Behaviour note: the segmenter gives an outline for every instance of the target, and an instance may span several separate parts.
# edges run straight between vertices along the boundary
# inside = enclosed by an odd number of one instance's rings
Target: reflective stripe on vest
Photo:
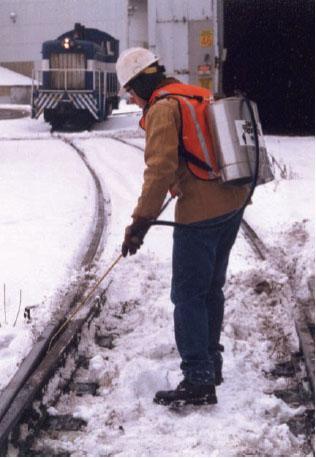
[[[172,83],[154,91],[149,101],[149,107],[160,99],[169,97],[174,98],[178,101],[181,115],[181,134],[179,149],[180,155],[186,159],[189,170],[197,177],[201,179],[208,180],[217,179],[219,176],[219,171],[215,155],[213,151],[211,139],[205,114],[206,105],[208,104],[212,94],[206,89],[196,86],[179,83]],[[140,122],[140,127],[145,128],[146,112]]]

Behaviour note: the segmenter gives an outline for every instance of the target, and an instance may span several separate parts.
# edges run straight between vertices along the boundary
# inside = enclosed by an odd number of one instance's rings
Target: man
[[[150,226],[149,222],[158,216],[168,191],[177,196],[175,215],[174,243],[173,248],[171,299],[175,306],[174,313],[175,339],[182,362],[181,367],[185,379],[174,390],[158,392],[153,400],[159,404],[168,405],[173,403],[194,404],[213,404],[217,402],[215,386],[222,382],[222,361],[220,339],[224,305],[223,289],[229,254],[239,229],[242,214],[236,210],[242,207],[247,197],[247,189],[222,184],[205,117],[205,104],[209,103],[210,91],[199,87],[184,84],[173,78],[166,78],[163,66],[159,65],[157,56],[145,48],[130,48],[121,54],[116,65],[119,82],[143,110],[141,125],[146,130],[145,169],[142,191],[132,216],[133,222],[126,230],[122,250],[123,256],[135,254],[143,242],[144,237]]]

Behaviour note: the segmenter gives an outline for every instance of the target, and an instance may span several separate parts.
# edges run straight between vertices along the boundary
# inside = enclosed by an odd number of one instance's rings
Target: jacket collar
[[[153,92],[154,93],[155,91],[164,87],[171,84],[181,84],[183,83],[179,80],[173,77],[167,77],[160,83],[157,86]],[[145,115],[149,109],[151,105],[152,99],[151,101],[151,97],[150,97],[143,110],[143,114]]]

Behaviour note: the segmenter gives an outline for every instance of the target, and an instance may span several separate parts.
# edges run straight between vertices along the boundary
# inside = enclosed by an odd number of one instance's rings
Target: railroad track
[[[305,434],[308,440],[310,448],[315,452],[314,430],[315,412],[314,400],[315,390],[315,323],[310,323],[307,317],[302,309],[298,307],[293,311],[295,327],[299,342],[299,349],[297,353],[292,354],[286,359],[277,364],[270,375],[277,377],[282,377],[289,378],[295,381],[290,389],[276,390],[273,394],[282,399],[291,406],[295,408],[299,405],[306,407],[303,414],[293,418],[289,423],[290,430],[296,435]],[[283,266],[281,261],[276,261],[263,242],[246,220],[242,220],[241,228],[246,239],[260,260],[264,261],[269,260],[273,266],[276,262],[278,270],[283,271],[286,261]],[[292,291],[294,288],[289,281]]]
[[[315,394],[315,358],[314,354],[315,340],[315,323],[310,323],[304,313],[300,313],[295,315],[295,325],[300,344],[300,351],[305,364],[307,378],[313,392]],[[241,225],[242,233],[254,252],[260,260],[264,261],[269,259],[273,262],[272,256],[267,247],[248,222],[243,217]],[[140,146],[120,137],[113,137],[118,141],[144,152],[144,149]],[[304,384],[302,380],[306,376],[300,375],[301,383]],[[283,266],[279,265],[280,269],[282,270]]]
[[[41,335],[9,384],[2,392],[0,398],[0,450],[2,455],[6,453],[9,437],[22,421],[28,421],[27,417],[35,399],[39,399],[55,372],[65,364],[66,355],[79,344],[81,327],[90,320],[98,312],[100,305],[105,299],[99,290],[95,295],[98,299],[91,299],[85,305],[84,309],[59,332],[72,314],[75,306],[82,301],[90,284],[90,271],[100,252],[101,243],[106,222],[104,203],[104,198],[100,181],[97,175],[89,164],[81,150],[70,141],[60,136],[60,140],[65,142],[74,149],[86,166],[93,179],[96,188],[95,215],[89,238],[86,244],[87,248],[79,264],[79,270],[87,272],[78,283],[72,284],[69,290],[62,299],[59,307],[60,313],[45,328]],[[67,384],[73,372],[68,370],[71,374],[60,381],[58,391],[62,390],[62,386]],[[25,440],[26,446],[32,438],[32,431],[29,439],[27,434]],[[37,418],[37,424],[41,425],[41,418]],[[57,398],[57,392],[52,395]]]
[[[58,429],[77,430],[85,426],[83,421],[67,416],[50,418],[47,412],[47,406],[55,404],[63,391],[72,383],[72,390],[80,395],[87,393],[95,394],[97,387],[90,383],[82,382],[73,382],[72,377],[78,367],[84,366],[85,362],[80,360],[77,350],[83,328],[87,328],[106,301],[106,291],[99,288],[78,315],[68,323],[52,344],[52,339],[63,324],[71,314],[74,307],[84,296],[90,283],[88,278],[84,278],[81,284],[76,286],[76,290],[69,293],[63,300],[63,310],[67,309],[69,313],[47,326],[40,340],[26,359],[10,385],[2,394],[0,398],[0,448],[2,455],[7,453],[7,446],[9,442],[19,449],[20,455],[29,456],[59,456],[48,449],[37,455],[32,450],[32,442],[37,436],[42,426],[52,427],[53,422]],[[98,177],[90,166],[81,150],[75,144],[63,137],[58,137],[73,148],[85,163],[93,177],[97,191],[97,215],[95,227],[89,247],[80,265],[88,271],[98,251],[105,223],[102,189]],[[294,372],[299,372],[302,358],[306,360],[307,372],[300,376],[300,383],[305,384],[307,375],[312,374],[314,362],[310,355],[310,339],[306,334],[308,326],[303,321],[304,325],[296,325],[301,345],[301,356],[296,354],[296,359],[293,363]],[[243,234],[260,260],[268,260],[271,255],[262,241],[248,223],[243,219],[242,226]],[[111,339],[107,336],[98,336],[100,345],[111,348]],[[143,151],[141,147],[122,139],[115,139]],[[67,456],[67,451],[60,451],[61,456]],[[45,399],[45,406],[41,400],[44,395]],[[311,381],[312,389],[314,389],[313,381]]]
[[[112,117],[121,117],[133,115],[140,115],[141,113],[141,111],[139,110],[135,110],[135,111],[124,112],[116,113],[111,112],[113,113],[109,116]]]
[[[290,362],[280,363],[274,372],[278,377],[278,370],[281,377],[285,374],[289,376],[295,377],[297,385],[294,391],[295,407],[299,401],[306,406],[306,413],[300,417],[293,421],[292,427],[294,432],[306,432],[309,437],[310,445],[315,452],[313,424],[314,425],[315,366],[315,323],[311,323],[301,308],[297,308],[294,312],[294,322],[299,341],[299,351],[295,354],[291,355]],[[269,261],[272,265],[276,263],[279,270],[283,272],[286,261],[284,258],[284,264],[280,261],[276,261],[270,251],[248,222],[243,218],[241,224],[242,233],[259,260],[264,261]],[[285,393],[282,391],[274,394],[289,401],[290,405],[293,398],[291,391],[289,397],[286,389]],[[124,139],[115,138],[123,143],[143,151],[142,147]],[[294,289],[291,284],[292,290]]]

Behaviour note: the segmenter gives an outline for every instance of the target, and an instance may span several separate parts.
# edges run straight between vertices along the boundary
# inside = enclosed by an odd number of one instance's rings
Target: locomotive
[[[68,125],[88,128],[95,122],[101,121],[111,114],[112,109],[118,108],[119,99],[118,94],[119,87],[115,69],[115,65],[119,52],[119,41],[110,35],[97,29],[85,27],[79,23],[75,23],[74,29],[63,34],[55,40],[45,41],[42,46],[42,55],[41,68],[34,71],[33,75],[32,98],[32,118],[38,118],[43,113],[45,121],[50,123],[54,130]]]

